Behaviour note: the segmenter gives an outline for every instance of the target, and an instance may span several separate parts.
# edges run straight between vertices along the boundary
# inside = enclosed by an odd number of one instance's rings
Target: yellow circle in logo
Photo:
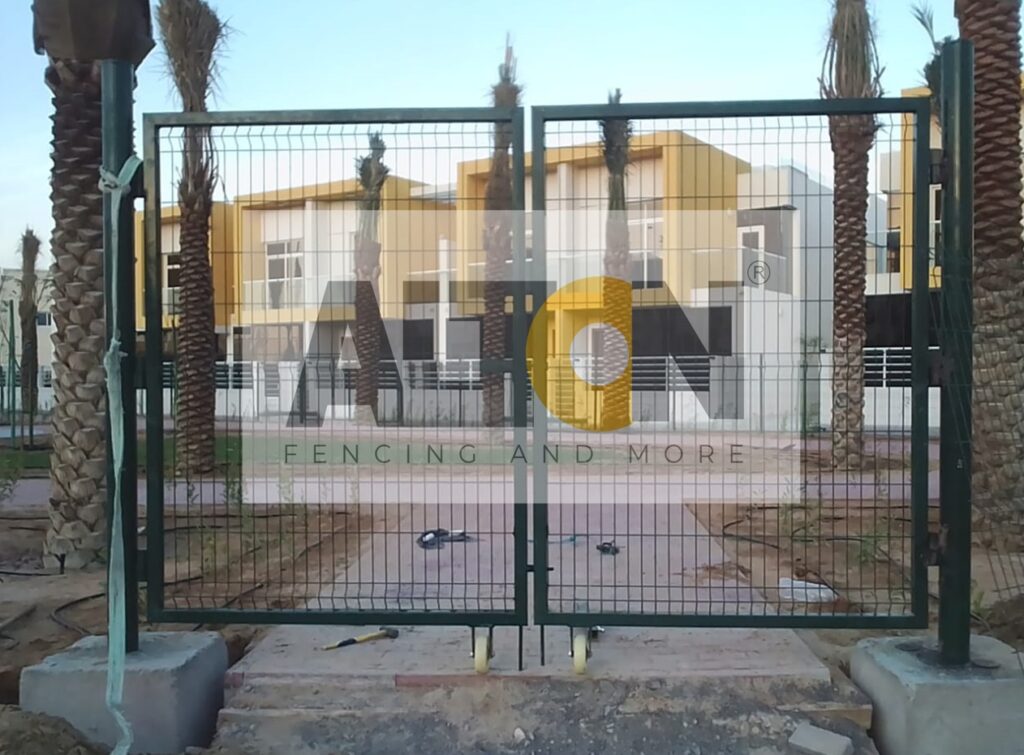
[[[590,431],[613,431],[627,426],[631,423],[632,353],[632,286],[627,282],[610,276],[597,276],[576,280],[555,291],[536,312],[527,337],[527,359],[534,392],[546,408],[562,421],[579,429]],[[615,379],[587,381],[579,377],[572,350],[574,338],[584,328],[601,325],[616,336],[605,339],[600,354],[590,354],[596,374],[601,374],[602,365],[614,365]],[[625,354],[608,353],[625,349]]]

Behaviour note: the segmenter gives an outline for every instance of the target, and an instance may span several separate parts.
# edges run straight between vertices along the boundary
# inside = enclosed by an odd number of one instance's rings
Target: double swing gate
[[[146,196],[144,256],[146,347],[148,613],[154,621],[551,626],[912,627],[927,623],[929,324],[929,239],[935,239],[927,99],[533,107],[528,138],[521,108],[159,114],[144,117]],[[218,362],[230,362],[228,381],[217,385],[213,428],[181,412],[196,390],[183,370],[166,370],[196,339],[185,270],[195,221],[178,192],[190,133],[201,132],[217,176],[207,228]],[[876,343],[900,349],[908,369],[881,373],[864,363],[863,348]],[[870,124],[870,152],[850,159],[850,123]]]

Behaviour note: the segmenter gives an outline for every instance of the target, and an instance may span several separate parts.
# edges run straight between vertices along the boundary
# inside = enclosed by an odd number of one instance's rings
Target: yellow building
[[[625,186],[630,255],[629,281],[621,287],[632,300],[632,352],[634,357],[649,358],[652,374],[664,374],[664,358],[686,340],[678,304],[702,306],[711,299],[737,300],[736,288],[743,285],[745,216],[752,212],[741,193],[745,185],[750,198],[750,164],[681,130],[668,130],[636,135],[632,138]],[[600,142],[553,145],[544,151],[546,281],[559,290],[544,309],[547,334],[543,339],[531,330],[533,364],[547,364],[545,403],[562,418],[574,416],[600,424],[603,390],[573,377],[593,369],[592,357],[601,351],[602,336],[596,326],[603,320],[603,298],[610,290],[594,281],[604,274],[604,263],[608,197],[608,174]],[[455,272],[459,281],[481,281],[485,257],[483,246],[484,197],[491,161],[486,158],[459,164],[456,198],[458,213]],[[526,254],[532,260],[537,209],[533,207],[534,154],[525,154]],[[480,286],[461,288],[455,308],[462,317],[479,317],[484,312]],[[728,352],[734,340],[733,327],[738,318],[721,306],[705,321],[709,331],[724,329]],[[698,345],[692,339],[682,347],[698,350],[709,345],[707,330]],[[615,384],[628,386],[633,376],[629,364]]]
[[[634,267],[642,277],[634,292],[634,304],[668,304],[663,294],[671,292],[677,301],[689,302],[694,290],[727,281],[736,282],[737,218],[739,177],[750,172],[749,164],[682,131],[663,131],[635,136],[631,142],[630,163],[626,178],[627,214]],[[558,286],[581,277],[603,273],[604,225],[607,209],[607,173],[600,143],[576,144],[545,149],[546,250],[548,272]],[[490,166],[489,158],[459,164],[456,198],[458,213],[456,273],[460,281],[481,280],[484,255],[482,242],[484,193]],[[532,247],[531,205],[533,154],[525,154],[525,190],[527,210],[527,248]],[[478,314],[482,304],[467,309]]]
[[[212,214],[210,236],[216,330],[220,339],[221,358],[250,359],[280,359],[289,350],[296,359],[309,339],[314,322],[322,326],[353,320],[355,307],[341,303],[343,296],[336,292],[328,294],[328,286],[354,280],[354,248],[359,219],[358,201],[363,192],[355,178],[331,183],[292,187],[264,193],[237,196],[230,204],[216,203]],[[403,319],[407,300],[424,294],[408,284],[425,270],[437,272],[439,247],[446,247],[454,229],[454,206],[427,186],[393,175],[384,183],[379,234],[381,257],[379,296],[384,319]],[[176,206],[164,208],[161,215],[162,296],[164,305],[163,329],[170,330],[177,324],[180,210]],[[137,319],[139,331],[145,327],[143,296],[143,252],[142,213],[136,217],[136,267]]]
[[[900,253],[900,281],[904,290],[910,290],[912,283],[912,269],[914,193],[911,189],[913,181],[914,125],[912,115],[904,115],[902,120],[901,147],[899,156],[900,166],[900,183],[895,187],[896,191],[889,194],[890,214],[890,232],[898,233]],[[941,267],[935,265],[935,244],[940,232],[942,196],[940,185],[930,185],[929,190],[929,243],[931,264],[929,283],[932,288],[940,287]],[[933,117],[930,127],[930,150],[940,150],[942,146],[942,135],[938,119]],[[929,97],[931,93],[927,87],[916,87],[902,90],[903,97]],[[1024,111],[1022,111],[1022,135],[1024,135]],[[1024,74],[1020,79],[1024,91]],[[900,187],[906,187],[906,191],[900,191]],[[901,198],[896,200],[894,209],[894,200],[897,196]]]
[[[302,339],[307,342],[314,322],[321,328],[321,338],[330,328],[327,323],[338,323],[332,338],[343,338],[343,323],[354,319],[353,300],[327,287],[354,280],[354,253],[360,213],[358,204],[363,192],[356,178],[236,197],[234,204],[238,248],[236,262],[240,293],[233,314],[234,326],[248,330],[252,343],[262,345],[261,352],[244,358],[277,357],[290,348],[294,352],[301,325],[307,329]],[[392,175],[383,186],[379,233],[381,266],[378,296],[384,320],[403,319],[413,291],[407,290],[423,271],[437,271],[439,252],[453,236],[455,207],[424,184]]]
[[[223,338],[229,333],[238,293],[237,254],[234,207],[230,203],[214,202],[211,214],[210,233],[210,254],[213,278],[215,327],[217,334]],[[174,205],[162,208],[160,220],[161,284],[161,297],[164,311],[162,327],[166,332],[177,325],[178,315],[180,260],[180,207]],[[136,257],[135,274],[137,331],[145,329],[144,275],[144,245],[143,212],[137,212],[135,216],[135,243]]]

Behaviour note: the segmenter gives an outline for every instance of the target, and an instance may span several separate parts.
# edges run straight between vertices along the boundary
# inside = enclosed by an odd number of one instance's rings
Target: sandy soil
[[[178,512],[167,516],[165,544],[166,603],[170,605],[240,606],[263,605],[284,609],[300,603],[295,586],[316,585],[329,581],[347,558],[350,522],[341,510],[310,511],[300,516],[281,507],[262,510],[258,517],[215,512]],[[50,574],[43,568],[40,554],[47,521],[44,515],[20,511],[15,515],[0,514],[0,648],[0,703],[16,704],[20,670],[71,644],[84,635],[106,632],[105,572],[101,566],[86,571]],[[218,628],[227,639],[232,662],[239,658],[258,632],[258,627],[232,625]],[[195,625],[143,625],[143,629],[192,629]],[[140,610],[145,617],[145,595],[140,595]],[[239,554],[230,560],[225,554]]]

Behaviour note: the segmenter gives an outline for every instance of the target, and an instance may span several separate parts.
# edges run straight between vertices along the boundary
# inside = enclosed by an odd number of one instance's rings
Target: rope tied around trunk
[[[113,504],[110,522],[111,533],[107,591],[108,599],[108,662],[105,699],[107,707],[117,724],[120,734],[112,755],[127,755],[133,742],[132,728],[122,711],[126,652],[125,632],[126,620],[126,602],[124,568],[123,518],[120,499],[124,461],[124,445],[121,361],[124,356],[118,324],[119,299],[115,294],[110,301],[111,325],[110,345],[103,359],[106,376],[107,401],[113,459],[114,481]],[[130,155],[116,175],[101,167],[99,188],[111,197],[110,245],[104,252],[109,255],[109,270],[115,284],[118,278],[119,221],[120,209],[124,201],[133,199],[132,183],[143,162],[135,155]]]

